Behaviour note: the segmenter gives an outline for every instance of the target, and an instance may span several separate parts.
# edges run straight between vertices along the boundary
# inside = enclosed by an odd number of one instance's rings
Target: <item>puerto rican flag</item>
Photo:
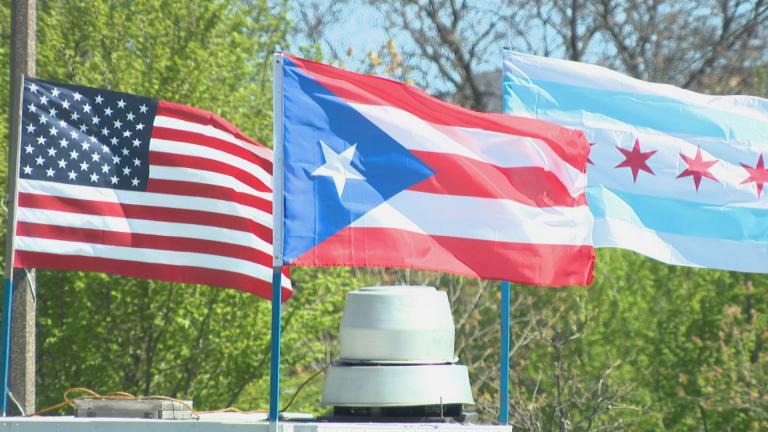
[[[304,266],[347,266],[415,268],[536,285],[585,285],[591,283],[594,254],[591,238],[592,217],[587,207],[585,192],[589,144],[580,132],[541,121],[498,114],[477,113],[442,102],[413,87],[390,79],[358,74],[291,56],[282,56],[282,99],[276,99],[276,134],[282,134],[282,147],[277,148],[275,176],[283,175],[283,208],[282,253],[277,256],[286,264]]]

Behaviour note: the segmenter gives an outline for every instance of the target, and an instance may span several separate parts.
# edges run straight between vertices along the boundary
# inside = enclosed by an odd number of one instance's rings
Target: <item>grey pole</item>
[[[24,270],[19,269],[14,272],[13,283],[14,284],[12,306],[10,368],[9,372],[10,392],[26,413],[35,412],[35,273],[33,269]],[[20,115],[22,75],[34,76],[36,71],[36,0],[12,0],[11,23],[11,68],[10,72],[11,84],[10,93],[11,97],[8,175],[9,191],[15,191],[18,174],[18,146],[20,134]],[[7,207],[11,213],[16,206],[14,193],[10,193],[7,200]],[[6,245],[6,268],[12,259],[12,248]],[[10,403],[11,412],[19,414],[15,403]],[[9,237],[14,227],[9,227]],[[9,223],[16,218],[8,217]]]

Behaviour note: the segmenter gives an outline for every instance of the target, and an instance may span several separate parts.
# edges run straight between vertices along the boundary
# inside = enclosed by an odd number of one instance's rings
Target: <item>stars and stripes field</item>
[[[15,266],[98,271],[145,278],[236,288],[269,298],[272,273],[272,151],[245,136],[230,123],[210,113],[190,107],[118,92],[26,79],[24,92]],[[290,296],[290,280],[283,278],[284,299]]]

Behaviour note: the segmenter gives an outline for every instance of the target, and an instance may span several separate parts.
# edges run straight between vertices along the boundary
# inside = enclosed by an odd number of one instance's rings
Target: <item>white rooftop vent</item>
[[[347,295],[340,331],[340,358],[328,370],[323,391],[322,404],[334,406],[334,417],[403,418],[431,418],[460,417],[462,404],[473,404],[467,368],[458,364],[454,354],[454,324],[446,294],[431,287],[423,286],[384,286],[362,288]]]

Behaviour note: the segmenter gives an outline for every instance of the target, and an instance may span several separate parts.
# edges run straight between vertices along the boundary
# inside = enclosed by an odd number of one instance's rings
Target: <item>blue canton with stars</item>
[[[149,144],[152,126],[157,108],[157,102],[151,99],[128,94],[80,86],[66,85],[34,79],[26,78],[23,97],[22,132],[20,163],[20,178],[49,181],[78,185],[142,191],[146,189],[149,171]]]

